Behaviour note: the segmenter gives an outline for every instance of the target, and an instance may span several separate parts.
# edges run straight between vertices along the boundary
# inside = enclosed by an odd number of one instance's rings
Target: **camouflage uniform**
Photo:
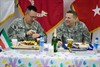
[[[45,39],[46,42],[47,38],[47,37],[43,29],[39,23],[40,22],[35,21],[30,25],[25,23],[23,20],[23,18],[20,19],[18,18],[14,20],[9,27],[7,32],[9,37],[11,38],[9,39],[16,38],[19,40],[17,41],[28,40],[33,40],[32,37],[33,36],[25,36],[25,34],[28,30],[32,30],[31,29],[36,31],[38,34],[43,35],[44,35]]]
[[[85,42],[89,44],[91,43],[91,39],[90,34],[86,26],[83,22],[76,22],[76,26],[73,28],[72,29],[67,26],[66,23],[67,22],[63,22],[57,29],[57,35],[58,39],[59,39],[64,42],[67,40],[65,39],[71,38],[75,41],[73,42]]]

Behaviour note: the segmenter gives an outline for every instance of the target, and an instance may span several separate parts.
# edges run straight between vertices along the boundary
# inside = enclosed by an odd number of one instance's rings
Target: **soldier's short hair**
[[[30,5],[26,8],[26,12],[28,12],[32,10],[36,12],[37,12],[37,8],[34,6]]]
[[[76,12],[72,10],[68,10],[70,11],[67,11],[67,13],[72,13],[76,18],[78,16]]]

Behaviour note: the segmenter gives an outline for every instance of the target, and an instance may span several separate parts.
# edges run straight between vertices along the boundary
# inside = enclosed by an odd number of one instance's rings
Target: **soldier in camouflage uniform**
[[[19,39],[18,40],[18,41],[29,40],[33,40],[34,38],[34,40],[39,37],[41,36],[39,35],[43,35],[45,38],[45,43],[47,41],[47,37],[43,29],[39,23],[39,21],[38,23],[35,19],[37,18],[37,11],[36,7],[32,6],[28,6],[26,10],[25,15],[23,18],[18,18],[13,21],[9,27],[7,32],[10,39],[15,38]]]
[[[74,11],[68,11],[65,16],[65,22],[62,23],[57,29],[57,38],[61,41],[58,41],[59,46],[60,44],[61,46],[62,42],[66,42],[67,39],[70,38],[74,40],[74,42],[85,42],[89,44],[91,43],[91,39],[90,34],[86,26],[83,22],[79,21],[77,15]]]

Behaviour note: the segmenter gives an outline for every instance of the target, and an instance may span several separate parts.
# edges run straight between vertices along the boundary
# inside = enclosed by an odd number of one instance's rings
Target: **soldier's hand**
[[[58,46],[62,46],[62,41],[58,41]]]
[[[32,30],[30,30],[26,32],[26,35],[31,35],[36,33],[36,31]]]
[[[32,34],[32,38],[34,39],[40,36],[40,34],[36,33],[34,34]]]

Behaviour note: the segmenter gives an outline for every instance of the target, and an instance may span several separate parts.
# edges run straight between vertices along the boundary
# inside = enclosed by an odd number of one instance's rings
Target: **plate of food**
[[[12,46],[12,48],[21,49],[32,49],[39,50],[39,44],[38,46],[37,42],[33,41],[22,41],[18,43],[18,46]]]
[[[74,47],[79,48],[88,48],[89,45],[85,43],[77,42],[76,41],[73,45]]]

